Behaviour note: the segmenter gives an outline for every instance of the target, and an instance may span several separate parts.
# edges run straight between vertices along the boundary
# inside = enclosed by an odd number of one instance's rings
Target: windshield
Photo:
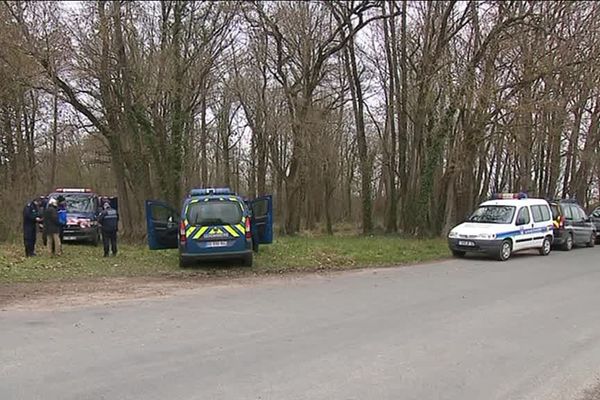
[[[473,213],[469,219],[469,222],[480,223],[511,224],[515,211],[515,206],[489,206],[481,206]]]
[[[239,202],[235,201],[210,201],[206,202],[189,203],[187,214],[187,218],[190,224],[198,226],[215,225],[230,225],[239,224],[242,219],[242,209]]]
[[[80,194],[61,194],[65,198],[66,208],[67,212],[72,213],[92,213],[96,211],[95,199],[93,196]],[[54,194],[50,196],[53,198],[57,198],[59,194]]]

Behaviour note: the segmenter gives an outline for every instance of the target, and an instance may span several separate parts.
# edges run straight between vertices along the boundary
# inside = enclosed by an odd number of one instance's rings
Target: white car
[[[509,259],[512,253],[523,250],[538,249],[540,254],[544,256],[550,254],[553,238],[553,225],[552,214],[548,201],[541,199],[530,199],[523,193],[517,194],[500,194],[494,195],[492,200],[482,203],[476,211],[463,223],[452,229],[448,236],[449,247],[455,257],[462,257],[467,253],[483,253],[494,257],[501,261],[505,261]]]

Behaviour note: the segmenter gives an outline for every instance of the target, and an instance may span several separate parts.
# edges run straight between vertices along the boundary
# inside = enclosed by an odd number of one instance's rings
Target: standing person
[[[40,201],[39,214],[42,217],[48,205],[48,198],[44,197],[40,198]],[[42,234],[42,236],[43,246],[46,247],[47,245],[47,240],[46,233],[43,227],[43,217],[39,225],[39,230]]]
[[[48,204],[44,212],[44,232],[47,238],[47,243],[48,249],[52,255],[62,255],[62,250],[60,238],[60,226],[58,217],[57,200],[52,197],[48,202]]]
[[[61,245],[63,242],[64,236],[64,232],[67,222],[67,218],[66,199],[61,195],[57,196],[58,208],[59,234]]]
[[[118,214],[116,210],[112,208],[109,202],[105,202],[103,205],[103,210],[97,218],[102,230],[102,234],[104,253],[104,257],[109,257],[109,244],[113,255],[116,256],[117,252],[117,242],[118,220]]]
[[[25,206],[23,210],[23,229],[25,253],[26,257],[30,257],[35,256],[35,248],[37,233],[37,224],[41,221],[40,210],[41,200],[37,198]]]

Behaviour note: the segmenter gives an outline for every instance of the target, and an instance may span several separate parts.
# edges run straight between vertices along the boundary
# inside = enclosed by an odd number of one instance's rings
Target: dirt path
[[[139,278],[109,278],[85,281],[5,284],[0,285],[0,309],[38,309],[87,305],[126,300],[169,295],[177,291],[196,287],[202,283],[181,280],[154,278]]]
[[[0,284],[0,311],[15,310],[39,310],[76,307],[111,303],[130,300],[172,296],[185,293],[203,287],[212,286],[239,286],[268,281],[272,283],[299,279],[308,275],[327,276],[344,273],[344,270],[334,272],[304,272],[280,274],[266,274],[251,276],[209,277],[205,276],[191,277],[127,277],[57,282],[23,283]],[[353,273],[377,273],[375,269],[352,270]]]

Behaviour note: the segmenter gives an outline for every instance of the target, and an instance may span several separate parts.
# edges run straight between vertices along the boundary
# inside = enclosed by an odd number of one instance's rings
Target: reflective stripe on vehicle
[[[245,233],[245,228],[243,224],[238,224],[234,226],[237,228],[237,229],[241,234],[245,234],[246,232]]]
[[[224,225],[225,230],[234,237],[239,237],[240,235],[232,226],[228,225]]]
[[[192,235],[192,234],[196,228],[192,226],[188,228],[187,227],[186,233],[186,237],[191,237]]]
[[[201,226],[195,234],[194,233],[193,239],[199,239],[208,229],[208,227],[204,226],[202,228]]]

